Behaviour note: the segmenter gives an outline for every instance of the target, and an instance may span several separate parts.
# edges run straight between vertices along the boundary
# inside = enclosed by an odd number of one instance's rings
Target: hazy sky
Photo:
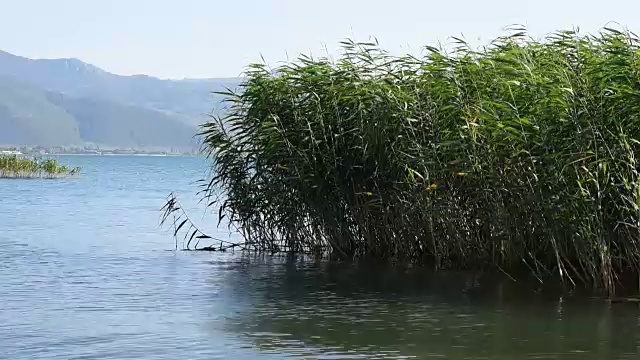
[[[513,23],[526,24],[533,36],[540,36],[552,31],[577,26],[586,31],[592,32],[613,21],[640,33],[640,1],[606,0],[538,0],[534,1],[502,0],[394,0],[388,1],[372,0],[155,0],[0,0],[0,49],[19,55],[36,58],[75,57],[118,74],[146,74],[171,78],[194,77],[223,77],[239,75],[248,63],[259,61],[261,53],[268,63],[275,63],[302,52],[320,54],[325,43],[332,53],[339,41],[347,37],[363,40],[375,35],[383,47],[394,53],[419,51],[422,46],[462,34],[469,40],[480,38],[485,41],[501,33],[502,28]]]

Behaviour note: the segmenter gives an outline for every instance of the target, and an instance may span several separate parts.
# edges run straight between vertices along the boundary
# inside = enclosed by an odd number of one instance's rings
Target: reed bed
[[[46,159],[23,157],[15,155],[0,155],[0,178],[21,179],[39,178],[54,179],[77,175],[80,170],[78,167],[73,168],[62,165],[55,159]]]
[[[202,185],[205,197],[218,214],[244,234],[246,248],[311,252],[327,249],[344,258],[366,257],[380,260],[431,264],[436,268],[478,269],[487,267],[510,272],[525,270],[539,279],[558,278],[569,283],[585,283],[612,291],[621,274],[640,269],[640,194],[638,166],[640,147],[640,50],[638,38],[631,32],[607,28],[594,35],[582,35],[575,31],[558,31],[539,41],[529,37],[524,29],[512,29],[486,46],[475,50],[458,38],[452,50],[427,46],[423,57],[391,56],[374,43],[344,42],[342,55],[337,59],[303,57],[274,69],[258,63],[250,66],[239,92],[226,92],[230,111],[201,126],[205,153],[213,159],[213,176]],[[179,210],[174,197],[165,209],[165,218]],[[186,237],[206,237],[190,224]],[[179,218],[176,234],[188,220]]]

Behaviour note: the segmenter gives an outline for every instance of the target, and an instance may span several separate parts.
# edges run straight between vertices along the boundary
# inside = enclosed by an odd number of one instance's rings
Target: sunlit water
[[[219,237],[227,232],[214,229],[215,215],[204,215],[197,203],[193,182],[206,174],[207,162],[198,158],[168,157],[108,157],[79,156],[63,158],[65,162],[83,167],[82,176],[70,180],[0,180],[0,359],[278,359],[285,358],[326,359],[373,358],[468,359],[639,359],[640,350],[640,310],[633,304],[610,305],[602,300],[513,291],[511,286],[493,285],[483,289],[470,275],[420,272],[323,263],[294,258],[172,251],[175,243],[166,229],[158,228],[159,210],[169,192],[176,191],[189,209],[194,219]]]

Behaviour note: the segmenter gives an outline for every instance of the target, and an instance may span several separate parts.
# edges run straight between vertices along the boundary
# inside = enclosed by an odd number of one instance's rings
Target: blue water
[[[231,253],[222,254],[174,251],[174,241],[167,228],[159,228],[160,208],[169,192],[176,192],[196,222],[218,237],[230,236],[228,230],[215,228],[215,215],[198,206],[194,181],[206,175],[208,161],[194,157],[63,156],[62,161],[83,168],[78,178],[58,180],[0,180],[0,359],[197,359],[366,358],[547,359],[637,359],[640,352],[640,311],[635,304],[610,305],[600,300],[511,292],[501,285],[479,290],[470,274],[433,274],[319,262],[306,259]]]

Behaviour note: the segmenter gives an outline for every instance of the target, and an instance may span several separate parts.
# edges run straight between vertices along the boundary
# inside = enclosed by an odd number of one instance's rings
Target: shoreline
[[[98,154],[92,153],[58,153],[54,154],[42,154],[48,156],[144,156],[167,157],[191,156],[194,156],[187,154],[154,154],[136,153],[126,154],[104,153],[96,153]]]

